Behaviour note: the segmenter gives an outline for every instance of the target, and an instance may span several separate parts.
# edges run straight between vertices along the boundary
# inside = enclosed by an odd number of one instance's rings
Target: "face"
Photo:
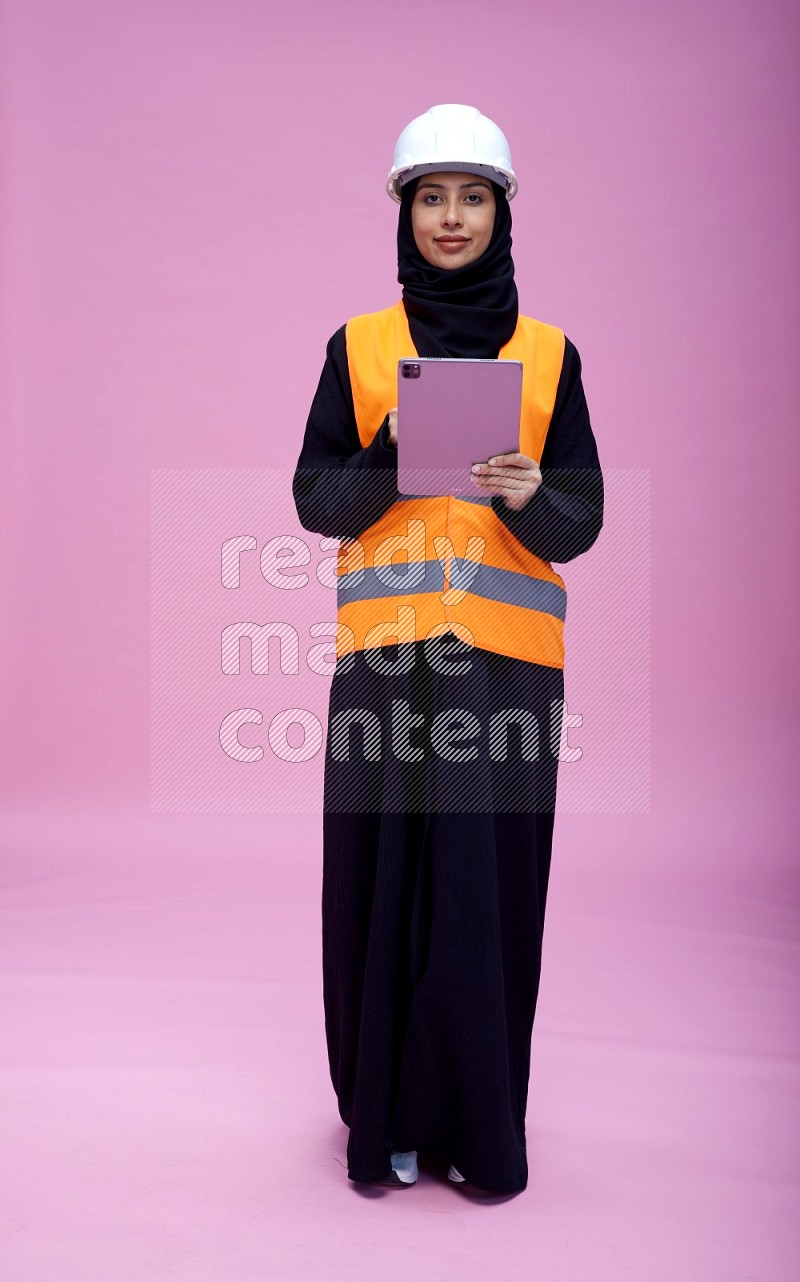
[[[489,245],[493,230],[496,204],[494,191],[490,181],[477,175],[461,172],[424,174],[418,181],[411,209],[412,227],[417,248],[428,263],[439,268],[450,269],[462,266],[477,259]]]

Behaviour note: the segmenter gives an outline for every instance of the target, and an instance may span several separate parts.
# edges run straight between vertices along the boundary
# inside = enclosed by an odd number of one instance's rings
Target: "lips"
[[[439,250],[446,255],[450,254],[455,255],[470,244],[469,238],[461,237],[450,237],[446,238],[435,238],[435,243]]]

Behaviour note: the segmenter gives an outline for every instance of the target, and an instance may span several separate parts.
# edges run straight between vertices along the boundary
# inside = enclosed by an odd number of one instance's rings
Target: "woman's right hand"
[[[397,446],[397,408],[395,407],[389,411],[388,420],[388,432],[389,444],[396,448]]]

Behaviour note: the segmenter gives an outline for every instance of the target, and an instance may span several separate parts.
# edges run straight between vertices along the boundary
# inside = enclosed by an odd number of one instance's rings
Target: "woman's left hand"
[[[472,480],[481,489],[488,493],[502,496],[507,507],[517,511],[525,506],[543,481],[537,462],[521,453],[515,452],[494,456],[485,463],[477,463],[472,466]]]

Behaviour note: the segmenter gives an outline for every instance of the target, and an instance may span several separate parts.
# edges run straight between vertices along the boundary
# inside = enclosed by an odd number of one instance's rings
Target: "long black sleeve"
[[[496,514],[527,549],[544,560],[564,563],[587,551],[597,538],[603,523],[604,493],[603,478],[581,378],[581,362],[576,348],[567,337],[562,368],[550,425],[539,464],[543,482],[522,510],[515,511],[507,507],[502,496],[493,496],[491,502]]]
[[[328,341],[325,361],[306,425],[304,440],[293,479],[293,495],[300,522],[304,528],[332,538],[356,538],[383,515],[398,498],[397,481],[397,449],[388,443],[388,415],[367,448],[361,445],[356,422],[347,359],[345,325]]]

